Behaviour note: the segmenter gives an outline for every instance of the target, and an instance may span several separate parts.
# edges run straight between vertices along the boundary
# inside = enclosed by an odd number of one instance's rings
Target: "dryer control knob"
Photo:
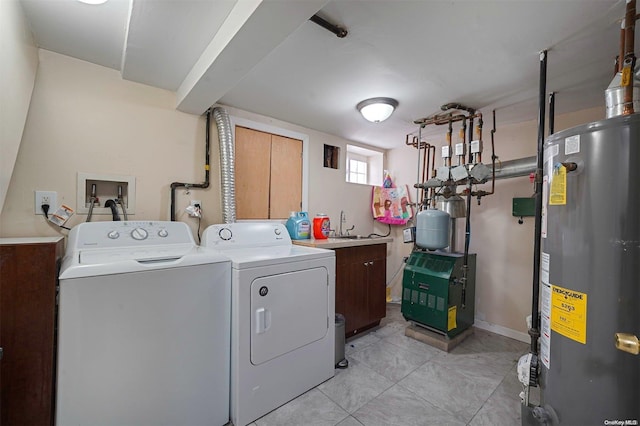
[[[279,228],[275,228],[274,231],[274,232],[276,235],[280,235],[281,234],[281,230]]]
[[[106,235],[111,239],[115,239],[119,238],[119,233],[116,231],[111,231]]]
[[[158,236],[164,238],[168,236],[168,232],[167,230],[163,228],[158,231]]]
[[[148,232],[143,228],[136,228],[131,231],[131,237],[135,240],[143,240],[147,238],[148,236]]]
[[[232,233],[230,229],[228,228],[223,228],[219,230],[219,235],[222,240],[230,240],[232,237]]]

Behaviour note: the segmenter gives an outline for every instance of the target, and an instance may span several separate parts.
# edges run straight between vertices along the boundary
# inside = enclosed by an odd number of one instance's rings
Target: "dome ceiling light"
[[[381,122],[390,117],[390,116],[398,105],[398,103],[395,99],[383,97],[379,97],[375,98],[371,98],[363,101],[357,104],[357,108],[366,120],[376,123]]]

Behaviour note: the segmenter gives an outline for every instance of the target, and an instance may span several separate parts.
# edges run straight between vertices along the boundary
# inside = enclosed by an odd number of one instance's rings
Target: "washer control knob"
[[[158,236],[164,238],[168,236],[168,231],[165,229],[163,228],[158,231]]]
[[[112,239],[116,239],[119,238],[119,234],[118,232],[114,230],[115,231],[111,231],[107,234],[108,238]]]
[[[219,237],[223,240],[230,240],[232,237],[232,233],[230,229],[228,228],[221,228],[219,232]]]
[[[275,228],[274,230],[275,234],[279,236],[281,234],[281,230],[279,228]]]
[[[131,237],[135,240],[145,240],[148,236],[148,232],[143,228],[134,228],[131,232]]]

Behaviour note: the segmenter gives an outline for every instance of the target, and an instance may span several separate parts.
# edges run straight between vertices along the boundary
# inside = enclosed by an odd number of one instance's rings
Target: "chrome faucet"
[[[343,233],[342,227],[344,222],[346,225],[346,218],[345,214],[343,210],[341,210],[340,215],[340,219],[339,232],[338,236],[340,237],[349,235],[349,232],[353,230],[356,226],[354,225],[346,230],[346,234],[343,234]]]

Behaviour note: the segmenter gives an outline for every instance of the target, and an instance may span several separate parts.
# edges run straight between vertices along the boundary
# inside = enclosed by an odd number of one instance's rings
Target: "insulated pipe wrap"
[[[234,145],[230,120],[228,114],[224,108],[217,107],[213,109],[213,114],[218,130],[220,153],[221,187],[222,191],[222,203],[223,219],[224,223],[232,223],[236,221],[235,188],[235,164]]]

